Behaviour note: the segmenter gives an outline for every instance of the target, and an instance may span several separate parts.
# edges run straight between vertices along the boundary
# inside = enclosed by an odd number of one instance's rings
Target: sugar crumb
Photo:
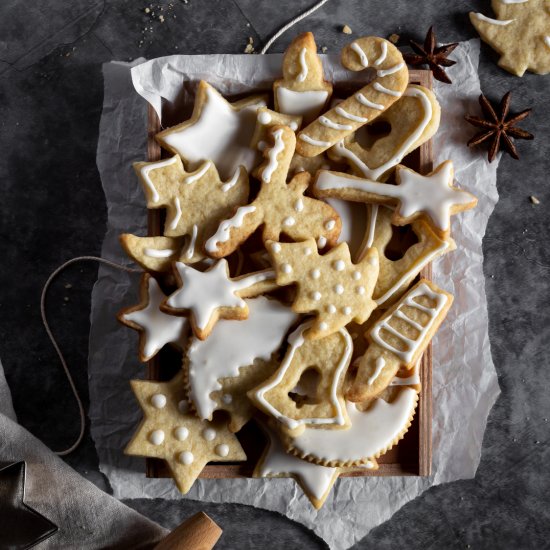
[[[328,49],[326,46],[323,46],[321,49],[322,53],[326,53]]]
[[[531,195],[533,196],[530,196],[530,200],[532,204],[536,205],[540,204],[540,200],[535,196]]]
[[[352,30],[347,24],[343,26],[342,31],[345,34],[352,34]]]
[[[399,41],[400,37],[399,35],[394,33],[395,34],[391,34],[388,39],[391,43],[395,44]]]

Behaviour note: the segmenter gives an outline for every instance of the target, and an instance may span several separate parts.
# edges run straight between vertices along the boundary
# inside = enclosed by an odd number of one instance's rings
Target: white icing
[[[193,224],[192,233],[191,238],[186,250],[185,255],[187,259],[191,259],[193,256],[195,252],[196,240],[197,238],[198,228],[196,224]]]
[[[331,142],[329,142],[312,138],[306,134],[302,133],[299,136],[300,139],[305,142],[312,145],[322,147],[327,147],[331,145]]]
[[[365,97],[362,93],[358,92],[354,95],[354,96],[357,101],[363,105],[373,109],[379,110],[381,111],[386,109],[386,107],[382,104],[376,103],[371,101]]]
[[[366,294],[365,293],[365,289],[364,286],[359,286],[355,288],[357,289],[356,290],[357,294],[362,295]]]
[[[185,178],[184,181],[185,184],[191,184],[200,179],[204,176],[211,166],[211,162],[207,160],[204,164],[197,172]]]
[[[476,13],[472,14],[478,19],[485,22],[492,24],[501,26],[505,26],[508,25],[514,21],[514,19],[510,20],[499,20],[487,17],[484,15],[480,13]]]
[[[237,182],[239,178],[240,174],[240,169],[238,166],[230,179],[223,183],[222,188],[222,190],[224,193],[230,190]]]
[[[162,409],[166,406],[167,400],[165,395],[163,394],[154,394],[151,398],[151,403],[154,408],[158,409]]]
[[[311,297],[316,301],[320,301],[322,297],[322,294],[318,291],[314,291],[316,292],[312,292]]]
[[[368,378],[367,383],[368,385],[372,385],[378,377],[382,371],[386,363],[385,359],[382,357],[378,357],[376,361],[374,373]]]
[[[217,435],[215,430],[211,428],[207,428],[202,431],[202,437],[207,441],[212,441],[216,438],[216,434]]]
[[[370,333],[372,340],[397,356],[406,364],[410,364],[416,352],[420,347],[448,300],[447,295],[433,291],[426,283],[422,283],[417,287],[411,290],[401,302],[396,311],[388,317],[384,317],[375,324]],[[422,327],[415,339],[409,338],[399,332],[389,324],[392,319],[401,308],[407,306],[420,310],[428,315],[429,319],[426,325]],[[404,350],[398,349],[384,340],[381,335],[382,329],[390,333],[403,342]],[[421,305],[414,299],[423,296],[425,296],[437,303],[432,308]]]
[[[305,247],[304,250],[304,255],[307,256],[311,255],[312,253],[312,249],[309,247]]]
[[[333,268],[337,271],[343,271],[345,268],[345,262],[342,260],[338,260],[334,262],[333,263]]]
[[[353,349],[353,343],[346,329],[342,328],[337,332],[344,338],[345,344],[344,352],[336,368],[331,385],[329,401],[337,413],[332,417],[326,418],[310,418],[294,419],[286,416],[265,399],[265,394],[282,382],[288,369],[291,365],[296,351],[305,343],[304,332],[312,326],[312,321],[308,321],[299,326],[288,338],[289,348],[277,372],[272,381],[260,387],[255,393],[256,398],[272,416],[292,430],[302,425],[312,424],[319,425],[330,424],[345,425],[345,419],[337,393],[340,379],[343,375],[349,363]],[[320,323],[319,328],[325,331],[328,327],[325,323]]]
[[[288,216],[282,222],[284,226],[291,226],[295,225],[296,221],[294,217],[290,216]]]
[[[165,435],[164,431],[159,429],[160,430],[154,430],[154,431],[150,433],[149,438],[150,443],[154,445],[160,445],[164,442],[165,436]]]
[[[350,47],[357,55],[359,59],[360,65],[364,68],[368,67],[368,58],[367,56],[363,50],[359,45],[357,42],[353,42],[350,46]]]
[[[386,58],[388,49],[387,42],[385,42],[385,41],[381,43],[381,53],[379,57],[375,60],[374,65],[378,66],[382,63],[383,63]]]
[[[405,64],[402,62],[389,68],[384,70],[382,69],[377,70],[377,77],[381,78],[395,73],[399,71],[404,68]]]
[[[185,309],[190,310],[199,329],[203,330],[207,327],[217,308],[224,307],[245,308],[247,303],[238,295],[238,291],[249,287],[259,282],[274,278],[274,271],[268,271],[261,272],[236,280],[230,279],[228,275],[228,265],[226,259],[221,259],[212,269],[203,272],[177,261],[175,265],[182,282],[182,287],[176,291],[167,299],[166,304],[170,307],[176,309]]]
[[[499,0],[504,4],[516,4],[525,3],[529,1],[530,0]]]
[[[420,369],[421,357],[415,364],[414,367],[410,370],[411,374],[407,377],[401,377],[395,376],[390,382],[389,386],[399,386],[416,385],[420,385],[421,383],[419,371]]]
[[[297,79],[299,82],[303,82],[306,78],[308,74],[308,68],[306,60],[306,56],[307,50],[306,48],[302,48],[302,49],[299,56],[299,61],[301,69],[300,73],[298,74]]]
[[[229,448],[227,444],[220,444],[215,447],[215,453],[219,456],[223,458],[227,457],[229,453]]]
[[[355,115],[346,111],[342,108],[342,107],[339,106],[335,107],[335,112],[340,116],[349,120],[351,120],[355,122],[364,123],[368,122],[368,118]]]
[[[352,312],[352,308],[348,306],[344,306],[342,310],[345,315],[350,315]]]
[[[360,280],[362,276],[361,272],[357,271],[355,271],[352,275],[353,279],[356,280]]]
[[[286,274],[288,274],[292,272],[292,268],[290,264],[286,263],[285,263],[281,265],[281,271]]]
[[[296,212],[300,212],[303,211],[304,207],[304,204],[302,199],[301,198],[297,200],[294,205],[294,210],[295,208]]]
[[[164,136],[163,141],[183,158],[192,163],[196,163],[207,160],[212,161],[217,168],[222,179],[229,178],[241,164],[250,172],[255,165],[256,153],[249,146],[255,126],[258,108],[265,107],[265,102],[261,101],[236,111],[219,93],[209,86],[206,90],[206,100],[203,105],[198,120],[180,130],[176,130]]]
[[[169,225],[171,230],[175,230],[177,227],[181,218],[182,214],[181,206],[179,197],[174,197],[175,214]]]
[[[328,97],[328,92],[324,90],[314,91],[315,90],[301,91],[294,91],[282,86],[276,88],[278,107],[279,112],[289,115],[300,115],[307,119],[313,119],[318,115],[326,102]]]
[[[317,240],[317,244],[319,248],[323,248],[325,247],[327,243],[327,239],[323,236],[320,236]]]
[[[329,231],[333,230],[336,224],[335,220],[328,220],[324,225],[326,230]]]
[[[322,331],[326,331],[328,328],[328,324],[326,322],[323,322],[319,323],[319,329]]]
[[[344,130],[349,131],[353,130],[353,126],[352,125],[336,123],[331,120],[325,116],[321,116],[318,120],[319,120],[320,124],[329,128],[337,130]]]
[[[351,428],[343,430],[325,430],[306,427],[303,433],[295,437],[292,444],[295,449],[306,455],[310,455],[328,461],[336,460],[341,461],[354,461],[378,455],[386,450],[402,433],[407,427],[416,407],[417,393],[413,388],[403,388],[394,401],[389,403],[381,399],[375,399],[374,404],[364,412],[359,411],[354,403],[346,402],[348,416],[351,422]]]
[[[216,251],[219,243],[226,243],[230,238],[231,229],[243,227],[242,226],[246,215],[255,211],[257,207],[250,205],[239,207],[233,217],[227,220],[221,222],[215,234],[206,241],[205,248],[208,252],[212,253]]]
[[[162,259],[163,258],[167,258],[175,254],[177,250],[169,249],[154,249],[145,247],[143,250],[144,255],[154,258]]]
[[[279,302],[262,297],[247,301],[249,308],[248,318],[240,321],[220,320],[205,341],[193,339],[188,351],[190,395],[200,418],[208,420],[219,405],[209,397],[214,392],[221,389],[219,379],[238,376],[240,367],[251,365],[257,358],[267,360],[281,345],[287,331],[296,318],[296,314]]]
[[[331,314],[334,314],[337,310],[337,309],[333,304],[329,304],[327,307],[327,311]]]
[[[279,253],[281,250],[281,246],[279,243],[275,242],[271,244],[271,248],[274,253]]]
[[[401,92],[390,89],[384,86],[378,82],[373,83],[373,87],[376,91],[395,97],[401,97],[402,93]]]
[[[310,272],[311,277],[314,279],[318,279],[320,276],[320,271],[317,267]]]
[[[188,465],[192,464],[194,460],[194,456],[192,452],[190,451],[182,451],[178,456],[178,460],[181,464]]]
[[[150,276],[148,283],[148,305],[143,309],[123,314],[123,319],[134,323],[142,329],[144,335],[143,352],[144,359],[148,360],[152,357],[165,345],[169,343],[176,343],[182,348],[187,339],[188,323],[187,318],[168,315],[160,310],[160,305],[166,298],[156,280]]]
[[[550,48],[550,36],[545,36],[544,38],[544,42],[546,46]]]
[[[274,172],[278,166],[277,157],[279,153],[283,152],[285,148],[285,144],[282,138],[283,133],[283,129],[279,129],[271,133],[275,140],[274,146],[269,150],[268,155],[268,163],[264,169],[262,173],[262,180],[267,183],[269,183]]]
[[[181,427],[177,427],[174,431],[174,437],[179,441],[185,441],[189,435],[189,431],[186,427],[180,426]]]
[[[152,197],[152,202],[157,203],[160,198],[159,194],[150,176],[150,172],[153,170],[160,169],[178,162],[179,159],[177,155],[176,155],[168,159],[157,162],[147,164],[141,167],[140,172],[142,178],[146,185],[149,189],[151,193]]]
[[[269,124],[272,120],[272,117],[270,113],[266,111],[262,111],[262,112],[258,114],[258,120],[261,124],[265,125]]]
[[[338,284],[334,286],[334,292],[339,295],[343,294],[344,290],[344,289],[343,285],[339,284]]]

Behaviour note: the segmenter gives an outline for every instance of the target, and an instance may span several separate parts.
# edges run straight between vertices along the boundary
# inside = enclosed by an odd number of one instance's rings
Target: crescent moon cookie
[[[164,237],[160,236],[146,237],[142,237],[127,233],[120,235],[119,239],[122,247],[130,258],[143,267],[147,271],[159,272],[164,272],[169,270],[173,261],[178,260],[189,262],[195,255],[195,249],[197,230],[192,233],[196,236],[194,241],[191,235],[187,247],[184,247],[185,237]]]
[[[174,263],[174,272],[180,288],[170,295],[161,306],[162,310],[172,315],[186,316],[189,312],[191,326],[195,335],[202,340],[206,339],[211,332],[218,319],[247,319],[249,309],[243,298],[255,296],[276,289],[275,274],[273,270],[264,270],[230,279],[227,259],[222,259],[204,272],[198,270],[180,262]]]
[[[256,114],[258,109],[267,105],[267,96],[263,95],[252,96],[231,104],[216,90],[205,81],[200,81],[196,92],[194,108],[191,119],[161,132],[155,136],[158,142],[171,153],[179,155],[190,170],[195,170],[206,161],[210,161],[214,164],[222,179],[230,184],[242,166],[249,173],[256,164],[257,153],[250,145],[256,122]]]
[[[294,39],[286,51],[283,60],[283,78],[275,81],[273,87],[275,106],[275,110],[283,114],[303,116],[305,122],[309,122],[317,116],[330,99],[332,92],[332,85],[324,80],[322,61],[317,53],[317,48],[312,32],[307,32]]]
[[[321,339],[307,340],[304,335],[311,327],[311,321],[307,321],[300,326],[289,336],[287,352],[279,368],[260,385],[248,393],[250,400],[263,412],[277,420],[284,428],[295,434],[302,432],[306,426],[323,426],[327,428],[341,429],[349,425],[345,410],[343,392],[345,374],[351,360],[353,351],[352,339],[346,329],[341,329]],[[304,395],[297,388],[304,374],[313,369],[319,379],[312,396],[305,392],[304,399],[294,400],[291,395],[293,391],[300,395]]]
[[[316,313],[316,319],[306,334],[307,338],[315,339],[325,337],[341,329],[352,321],[364,323],[376,307],[372,294],[379,273],[378,251],[373,248],[369,249],[362,260],[356,264],[352,263],[347,243],[341,243],[324,255],[319,255],[313,238],[299,243],[267,242],[267,248],[276,271],[278,285],[282,286],[297,283],[296,297],[291,308],[298,313]]]
[[[470,12],[470,20],[482,39],[501,55],[498,65],[510,73],[520,77],[528,70],[538,74],[546,74],[550,72],[550,2],[546,0],[492,0],[491,5],[498,19],[489,18],[480,13]]]
[[[222,222],[215,233],[205,244],[206,252],[211,256],[217,258],[226,256],[232,252],[250,236],[261,225],[263,241],[278,240],[281,233],[294,241],[300,241],[312,237],[317,240],[319,248],[335,244],[340,233],[341,223],[337,213],[333,208],[324,202],[304,195],[310,181],[310,175],[305,172],[298,174],[287,185],[286,180],[296,142],[294,132],[286,126],[272,126],[269,134],[270,144],[264,151],[264,163],[255,171],[261,182],[259,193],[253,202],[237,209],[233,217]]]
[[[180,156],[176,155],[168,159],[155,162],[139,162],[134,164],[134,168],[144,188],[148,209],[165,208],[167,213],[164,231],[166,237],[188,236],[190,245],[183,258],[168,257],[172,260],[177,259],[186,263],[194,263],[204,258],[203,249],[205,240],[213,233],[220,221],[232,212],[234,207],[246,202],[249,190],[248,175],[244,168],[239,168],[234,179],[225,183],[221,181],[215,166],[211,161],[207,161],[194,172],[185,172]]]
[[[351,381],[345,397],[350,401],[359,402],[376,396],[385,389],[401,367],[409,369],[413,367],[427,347],[433,336],[443,321],[453,301],[452,295],[439,288],[433,283],[422,279],[376,322],[367,334],[370,344],[365,354],[358,362],[355,379]]]
[[[183,493],[187,493],[205,466],[209,462],[230,462],[246,460],[246,455],[235,435],[228,430],[226,423],[222,420],[207,422],[199,419],[190,412],[183,383],[183,373],[179,372],[170,382],[157,382],[137,380],[131,381],[132,389],[144,414],[143,420],[124,451],[128,455],[158,458],[165,460],[179,490]]]
[[[409,81],[408,71],[402,55],[396,47],[387,40],[376,37],[362,37],[343,48],[341,59],[343,67],[353,71],[360,71],[372,66],[376,70],[376,76],[374,80],[315,120],[298,134],[297,152],[304,156],[315,156],[336,144],[365,124],[373,120],[399,99],[404,93]]]

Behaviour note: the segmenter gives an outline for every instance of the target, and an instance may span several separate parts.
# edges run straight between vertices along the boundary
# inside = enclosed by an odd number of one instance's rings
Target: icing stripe
[[[177,250],[167,249],[160,249],[144,248],[143,253],[147,256],[154,258],[167,258],[175,254]]]
[[[140,172],[144,182],[149,189],[152,194],[152,200],[155,204],[159,201],[160,197],[158,192],[153,182],[150,177],[149,173],[153,170],[163,168],[172,164],[176,163],[178,159],[178,155],[174,155],[176,156],[170,158],[163,161],[145,165],[141,168]]]
[[[228,191],[237,183],[240,173],[240,169],[241,168],[237,167],[233,175],[230,180],[229,180],[222,185],[222,190],[224,193]]]
[[[389,89],[377,82],[373,83],[373,88],[378,92],[393,96],[394,97],[401,97],[402,93],[394,90]]]
[[[312,145],[322,147],[327,147],[333,144],[330,142],[318,140],[312,138],[306,134],[300,134],[299,137],[301,140]]]
[[[335,108],[335,112],[340,116],[349,120],[350,120],[361,123],[366,123],[369,119],[365,117],[361,117],[350,113],[346,111],[342,108],[342,107],[338,106]]]
[[[550,47],[550,36],[545,36],[544,38],[544,42],[546,46]]]
[[[233,217],[227,220],[221,222],[215,234],[210,238],[209,238],[205,244],[205,248],[208,252],[212,253],[216,251],[219,243],[224,243],[228,241],[230,237],[230,232],[232,228],[237,228],[241,227],[244,221],[244,217],[248,214],[254,212],[257,207],[250,205],[248,206],[243,206],[239,207]]]
[[[499,0],[504,4],[516,4],[525,3],[529,1],[530,0]]]
[[[380,111],[385,110],[385,106],[381,104],[375,103],[367,99],[362,93],[359,92],[355,94],[355,96],[356,100],[363,105],[373,109],[382,110]]]
[[[337,130],[353,130],[353,126],[346,124],[342,124],[336,123],[331,120],[325,116],[320,116],[319,119],[320,124],[329,128]]]
[[[377,70],[377,76],[380,77],[384,77],[395,73],[399,71],[404,68],[404,63],[402,62],[398,64],[385,70]]]
[[[297,77],[298,82],[303,82],[306,78],[308,74],[308,67],[306,62],[306,58],[305,58],[307,50],[306,48],[302,48],[301,52],[300,53],[299,60],[301,67],[301,71]]]
[[[386,363],[385,359],[382,357],[378,357],[376,361],[376,365],[374,373],[368,378],[367,383],[368,385],[372,385],[376,379],[377,379],[380,374]]]
[[[385,41],[381,43],[381,53],[379,57],[375,60],[374,65],[378,66],[379,65],[384,61],[387,55],[387,44]]]
[[[191,184],[195,182],[197,180],[203,177],[210,167],[212,162],[208,161],[196,172],[196,173],[189,176],[184,179],[184,183],[187,184]]]
[[[262,181],[269,183],[274,172],[278,166],[277,157],[279,153],[283,152],[285,148],[285,144],[282,138],[283,130],[279,129],[272,133],[275,139],[274,145],[268,152],[268,157],[269,161],[262,173]]]
[[[364,68],[368,67],[368,58],[367,56],[361,47],[355,42],[353,42],[350,46],[351,49],[356,53],[359,58],[360,63],[362,66]]]
[[[174,201],[176,210],[176,214],[171,222],[170,227],[171,230],[175,230],[177,227],[182,215],[182,212],[179,197],[175,197]]]
[[[479,20],[492,24],[496,25],[505,26],[513,22],[514,20],[515,19],[509,20],[498,20],[487,17],[484,15],[480,13],[474,13],[473,15]]]
[[[192,234],[191,239],[187,248],[186,253],[186,257],[187,259],[191,259],[193,257],[195,249],[195,245],[198,231],[197,225],[193,224]]]

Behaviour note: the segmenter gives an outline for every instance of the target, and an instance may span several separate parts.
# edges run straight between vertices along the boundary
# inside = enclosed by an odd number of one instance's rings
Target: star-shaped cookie
[[[268,242],[267,247],[277,274],[277,284],[282,286],[297,283],[297,294],[292,309],[299,313],[317,313],[316,320],[306,334],[307,338],[322,338],[342,328],[352,321],[364,323],[377,306],[372,297],[379,271],[378,251],[374,248],[369,248],[359,263],[352,264],[347,243],[341,243],[323,256],[319,256],[314,239],[310,239],[299,243],[290,243]]]
[[[253,96],[230,104],[222,95],[205,81],[200,81],[196,92],[194,109],[191,119],[157,134],[156,138],[161,145],[173,153],[180,155],[189,167],[195,168],[203,161],[210,160],[214,163],[222,179],[232,178],[241,165],[250,173],[256,162],[256,149],[249,147],[256,123],[256,110],[267,105],[267,96]]]
[[[165,459],[179,490],[183,493],[187,493],[205,466],[209,462],[246,461],[246,456],[236,436],[229,431],[225,421],[206,422],[199,419],[188,412],[188,403],[186,399],[182,371],[169,382],[156,382],[136,380],[131,381],[132,389],[144,413],[144,419],[125,450],[125,454]]]
[[[452,161],[445,161],[432,172],[424,176],[400,165],[396,168],[397,185],[380,183],[337,172],[319,171],[314,187],[315,195],[321,197],[335,197],[353,201],[396,206],[392,221],[393,225],[406,225],[421,217],[425,218],[441,239],[450,235],[450,215],[475,207],[477,201],[475,196],[453,185],[454,173]]]
[[[246,319],[248,315],[248,307],[243,298],[255,296],[277,288],[274,278],[276,274],[271,270],[264,270],[232,279],[229,275],[229,267],[226,259],[222,259],[206,271],[202,272],[178,261],[174,264],[175,272],[180,288],[168,297],[161,307],[162,310],[173,315],[185,315],[190,311],[190,321],[194,333],[199,339],[203,340],[207,338],[218,319]]]
[[[141,298],[140,304],[123,310],[119,313],[118,318],[122,323],[140,332],[140,360],[144,362],[149,361],[165,344],[172,343],[181,348],[186,344],[189,331],[189,324],[186,318],[167,314],[161,310],[160,306],[166,298],[157,281],[150,274],[143,274],[140,290]]]
[[[247,172],[241,166],[229,182],[222,182],[212,161],[206,161],[195,172],[185,172],[180,156],[176,155],[168,159],[155,162],[139,162],[134,164],[134,168],[143,185],[147,201],[147,208],[166,208],[167,213],[163,236],[170,237],[188,236],[190,243],[186,252],[186,263],[193,263],[202,259],[204,241],[214,232],[220,221],[232,213],[234,208],[247,201],[249,189]]]

